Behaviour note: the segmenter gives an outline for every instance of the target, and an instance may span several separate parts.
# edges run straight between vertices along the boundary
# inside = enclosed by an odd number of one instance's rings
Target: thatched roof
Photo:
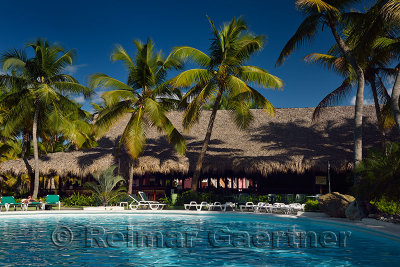
[[[316,123],[311,120],[314,108],[298,108],[276,109],[276,116],[272,118],[268,116],[261,110],[253,110],[254,121],[250,128],[244,131],[237,129],[233,122],[230,111],[222,110],[218,111],[210,144],[204,165],[203,171],[214,174],[227,172],[252,174],[256,173],[264,175],[272,172],[293,171],[301,172],[313,168],[325,169],[329,159],[333,168],[342,170],[351,168],[353,141],[353,121],[354,107],[349,106],[330,107]],[[180,173],[185,174],[193,171],[205,134],[208,122],[210,111],[203,111],[199,123],[194,126],[189,133],[185,133],[188,147],[186,156],[180,156],[169,146],[165,138],[152,127],[147,132],[147,144],[145,152],[139,159],[135,166],[134,173],[140,175],[147,173]],[[41,174],[48,175],[52,174],[85,176],[98,170],[103,170],[113,164],[126,165],[127,157],[122,157],[119,162],[115,157],[115,146],[128,120],[128,116],[119,121],[99,142],[99,147],[80,151],[53,153],[41,158],[40,163]],[[368,148],[379,145],[379,135],[373,106],[365,106],[364,111],[364,154]],[[19,159],[0,163],[0,173],[12,173],[17,174],[26,173],[34,166],[32,159],[25,161]],[[181,124],[182,112],[174,111],[167,115],[178,129],[183,132]]]

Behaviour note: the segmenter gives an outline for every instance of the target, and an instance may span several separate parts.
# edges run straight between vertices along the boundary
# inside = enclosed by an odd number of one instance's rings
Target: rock
[[[345,212],[346,217],[351,220],[360,220],[365,217],[361,214],[357,204],[357,201],[353,201],[346,209]]]
[[[345,212],[350,203],[352,203],[355,199],[353,196],[341,194],[337,192],[332,192],[334,193],[329,193],[319,197],[319,206],[320,210],[328,214],[329,216],[334,217],[345,218],[346,216]]]

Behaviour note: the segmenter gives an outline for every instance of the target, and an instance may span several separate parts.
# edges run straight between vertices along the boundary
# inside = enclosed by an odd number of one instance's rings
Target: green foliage
[[[400,215],[400,202],[398,201],[390,201],[384,198],[379,199],[381,200],[375,201],[371,201],[371,205],[372,204],[381,212],[392,215],[396,214]]]
[[[178,195],[177,200],[175,204],[175,206],[182,206],[185,204],[190,203],[190,201],[202,202],[202,198],[201,194],[191,190],[189,190],[184,192],[183,193]]]
[[[111,166],[106,170],[102,172],[98,172],[94,174],[94,177],[97,181],[97,183],[89,182],[85,185],[92,190],[94,195],[99,199],[104,206],[110,204],[110,201],[114,199],[120,195],[124,192],[125,188],[121,187],[115,189],[118,183],[125,182],[124,178],[118,175],[114,175],[114,171],[117,166]]]
[[[318,204],[319,204],[318,200],[307,200],[305,204],[305,211],[312,212],[319,211],[319,209]]]
[[[173,206],[172,203],[173,205],[171,197],[164,196],[164,197],[159,199],[159,202],[166,204],[167,204],[168,207]]]
[[[374,150],[369,153],[368,157],[364,159],[355,171],[355,173],[362,176],[362,180],[356,189],[356,193],[366,199],[372,200],[373,199],[380,199],[382,196],[389,200],[400,201],[400,143],[388,143],[384,151],[378,150]]]
[[[74,194],[66,198],[64,198],[60,201],[64,204],[64,206],[72,207],[83,206],[96,206],[101,203],[99,203],[99,198],[94,195],[89,195],[91,196],[85,195],[81,195],[79,192],[77,193],[74,192]]]

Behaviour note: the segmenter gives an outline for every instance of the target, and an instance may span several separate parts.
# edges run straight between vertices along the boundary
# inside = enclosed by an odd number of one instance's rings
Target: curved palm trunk
[[[364,73],[362,69],[358,64],[350,49],[344,42],[338,33],[336,29],[335,24],[331,21],[329,25],[336,41],[344,55],[355,71],[357,75],[357,82],[358,80],[356,99],[355,105],[354,124],[354,167],[357,167],[360,163],[362,159],[363,150],[362,145],[362,137],[363,115],[363,108],[364,86],[365,82]],[[368,213],[367,208],[367,202],[362,195],[358,196],[356,201],[360,219],[366,217]],[[361,181],[362,177],[359,175],[354,175],[354,185],[358,185]]]
[[[354,132],[354,167],[358,166],[362,158],[362,135],[363,105],[364,85],[365,81],[364,77],[364,73],[361,67],[357,63],[348,46],[344,42],[336,30],[335,23],[331,23],[330,27],[336,41],[343,53],[345,57],[352,66],[355,71],[356,71],[358,82],[357,90],[355,107],[354,124],[355,127]],[[360,181],[360,177],[357,176],[354,181],[357,185]]]
[[[35,105],[35,110],[33,122],[33,127],[32,131],[33,137],[34,155],[35,167],[34,188],[32,196],[33,198],[37,198],[38,194],[39,186],[39,164],[38,151],[37,132],[37,125],[38,121],[39,109],[38,104]]]
[[[222,97],[223,89],[220,89],[217,96],[211,113],[207,130],[205,138],[203,144],[196,166],[195,172],[192,179],[192,189],[193,191],[197,191],[198,185],[199,180],[203,163],[206,152],[210,141],[213,127],[217,112],[219,108],[221,99]]]
[[[391,99],[391,105],[394,118],[398,129],[400,134],[400,109],[399,105],[400,89],[400,69],[398,69],[397,75],[393,87]]]

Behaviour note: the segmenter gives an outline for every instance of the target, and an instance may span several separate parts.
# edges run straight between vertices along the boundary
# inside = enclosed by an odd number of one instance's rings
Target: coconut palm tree
[[[168,85],[164,83],[168,69],[182,69],[182,63],[170,54],[165,59],[161,53],[154,50],[154,43],[149,39],[146,43],[136,40],[134,43],[136,47],[136,54],[134,58],[130,57],[126,50],[121,46],[116,47],[111,56],[112,61],[122,61],[129,72],[128,78],[126,83],[117,80],[104,74],[95,74],[90,77],[90,87],[95,88],[99,87],[111,89],[101,95],[106,105],[100,111],[95,124],[97,135],[102,136],[120,118],[129,114],[130,119],[121,137],[119,144],[119,149],[124,148],[128,153],[132,159],[132,163],[130,167],[128,192],[132,193],[133,175],[133,168],[134,162],[141,154],[145,147],[146,140],[145,125],[155,126],[160,131],[164,132],[169,142],[179,154],[184,154],[186,149],[186,143],[184,138],[176,129],[166,115],[168,105],[164,104],[163,98],[167,95],[173,94],[173,89]]]
[[[61,47],[57,45],[51,45],[49,42],[39,39],[34,42],[27,45],[27,47],[32,49],[34,54],[33,58],[28,58],[25,51],[11,50],[1,55],[1,59],[3,70],[7,70],[8,74],[1,75],[0,80],[1,85],[8,88],[10,93],[1,98],[2,103],[10,103],[14,102],[7,116],[4,128],[4,132],[10,134],[16,132],[19,126],[28,120],[32,122],[32,136],[35,166],[35,172],[33,198],[37,197],[39,186],[39,166],[38,139],[37,135],[38,131],[38,125],[43,126],[48,122],[49,114],[56,114],[61,121],[65,115],[62,108],[68,107],[68,110],[78,109],[77,105],[66,96],[71,93],[82,94],[88,98],[93,91],[88,88],[79,84],[72,76],[62,73],[65,67],[72,64],[74,54],[73,50],[66,51]]]
[[[396,0],[390,0],[381,8],[381,14],[384,19],[386,24],[393,26],[399,29],[400,21],[400,1]],[[397,72],[395,82],[393,86],[391,98],[391,105],[393,114],[397,127],[400,133],[400,63],[396,66]],[[400,53],[400,43],[396,34],[391,36],[385,36],[381,38],[377,41],[377,45],[385,47],[391,49],[397,53]]]
[[[369,47],[363,39],[366,34],[370,38],[374,38],[370,35],[378,35],[385,34],[386,29],[382,24],[382,20],[376,19],[377,7],[376,5],[365,13],[359,13],[357,17],[357,22],[346,25],[344,31],[346,35],[345,43],[351,48],[359,64],[362,68],[364,72],[366,81],[370,86],[374,101],[378,125],[383,138],[382,142],[385,143],[385,128],[390,128],[389,122],[392,114],[388,113],[387,105],[390,101],[390,97],[382,80],[382,75],[386,76],[393,76],[395,70],[389,67],[393,59],[394,53],[390,50],[376,47],[373,42],[369,41]],[[352,86],[357,80],[357,75],[351,65],[342,54],[337,45],[333,45],[327,54],[315,53],[305,56],[304,61],[311,63],[318,63],[327,68],[334,70],[344,77],[343,83],[336,89],[327,95],[316,107],[313,116],[313,120],[317,119],[325,107],[338,104],[341,100],[351,92]],[[361,35],[358,30],[365,27],[359,24],[368,24],[370,28]],[[383,109],[379,104],[384,104]],[[375,19],[371,24],[371,18]]]
[[[327,26],[331,31],[337,44],[346,60],[350,63],[356,74],[357,80],[357,90],[355,107],[354,126],[354,165],[357,166],[362,159],[362,123],[364,84],[364,74],[363,70],[357,61],[348,45],[344,42],[336,27],[341,24],[345,15],[345,9],[356,1],[352,0],[297,0],[296,5],[305,17],[304,21],[301,23],[296,32],[289,40],[284,47],[277,61],[276,65],[281,65],[286,58],[297,48],[314,39],[318,31],[319,27]],[[355,182],[358,183],[359,177],[356,177]]]
[[[184,60],[190,59],[201,66],[201,68],[184,71],[171,80],[170,84],[174,87],[191,87],[182,100],[186,103],[188,98],[192,99],[184,112],[183,125],[185,129],[189,129],[198,119],[202,108],[209,103],[210,98],[215,97],[206,134],[192,180],[192,190],[196,191],[201,172],[204,159],[210,140],[217,111],[221,104],[221,100],[224,94],[229,100],[229,109],[234,110],[234,120],[239,128],[245,128],[250,124],[252,117],[250,106],[253,101],[270,115],[274,115],[274,107],[267,99],[251,86],[281,88],[283,84],[281,80],[259,67],[244,65],[251,55],[261,50],[264,43],[264,36],[255,36],[247,32],[247,25],[243,19],[233,19],[230,23],[226,24],[218,32],[213,23],[208,17],[211,26],[213,35],[209,55],[191,47],[184,46],[174,48],[174,55]]]

